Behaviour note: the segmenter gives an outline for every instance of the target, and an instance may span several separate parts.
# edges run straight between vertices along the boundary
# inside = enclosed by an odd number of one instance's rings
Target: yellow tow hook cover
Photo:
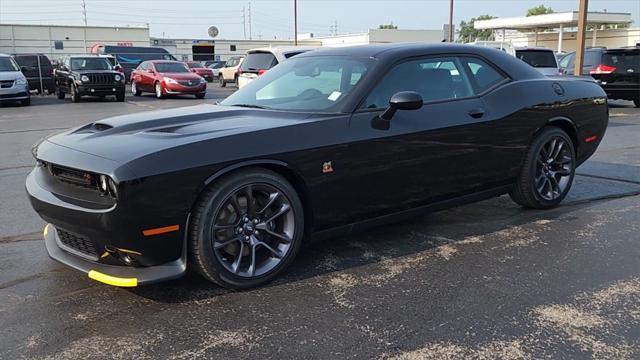
[[[88,277],[92,279],[109,285],[121,287],[137,287],[137,278],[123,278],[112,276],[93,270],[88,272]]]

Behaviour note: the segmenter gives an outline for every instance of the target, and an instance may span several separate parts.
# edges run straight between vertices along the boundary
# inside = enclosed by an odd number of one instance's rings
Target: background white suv
[[[239,70],[238,87],[241,88],[245,86],[259,76],[278,64],[296,55],[315,49],[315,47],[295,47],[279,47],[254,49],[247,51],[246,57]]]

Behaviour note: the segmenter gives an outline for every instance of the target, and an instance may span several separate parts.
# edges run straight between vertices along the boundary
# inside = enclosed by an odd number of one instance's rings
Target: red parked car
[[[201,76],[208,82],[212,82],[213,80],[213,70],[209,68],[198,62],[192,61],[191,62],[187,62],[187,65],[191,71]]]
[[[142,62],[131,74],[131,90],[134,96],[140,96],[142,92],[150,92],[155,93],[156,97],[160,99],[168,95],[172,95],[191,94],[200,99],[204,98],[206,93],[206,81],[200,76],[190,71],[186,64],[178,61],[156,60]]]

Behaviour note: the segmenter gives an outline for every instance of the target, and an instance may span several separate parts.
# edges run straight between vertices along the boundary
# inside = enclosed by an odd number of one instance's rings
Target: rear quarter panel
[[[508,178],[514,179],[518,176],[526,151],[537,132],[546,126],[558,122],[565,122],[575,129],[575,134],[571,134],[576,145],[578,162],[582,163],[593,153],[604,133],[608,120],[608,108],[604,91],[595,83],[576,80],[565,80],[546,78],[510,82],[483,97],[487,110],[487,115],[494,119],[493,124],[495,137],[494,144]],[[596,140],[585,144],[584,139],[596,135]]]

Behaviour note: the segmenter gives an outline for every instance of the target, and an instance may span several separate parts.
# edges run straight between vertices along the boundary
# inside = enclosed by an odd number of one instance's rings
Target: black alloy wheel
[[[526,207],[542,209],[555,207],[565,198],[569,191],[575,175],[576,161],[576,156],[573,142],[562,129],[555,127],[547,127],[536,137],[528,151],[521,173],[515,186],[510,195],[515,202]]]
[[[301,202],[293,187],[282,177],[270,171],[261,169],[250,169],[241,171],[225,178],[205,192],[194,212],[190,235],[191,253],[199,272],[208,279],[228,288],[242,289],[264,284],[285,269],[293,259],[299,250],[302,239],[304,222]]]

